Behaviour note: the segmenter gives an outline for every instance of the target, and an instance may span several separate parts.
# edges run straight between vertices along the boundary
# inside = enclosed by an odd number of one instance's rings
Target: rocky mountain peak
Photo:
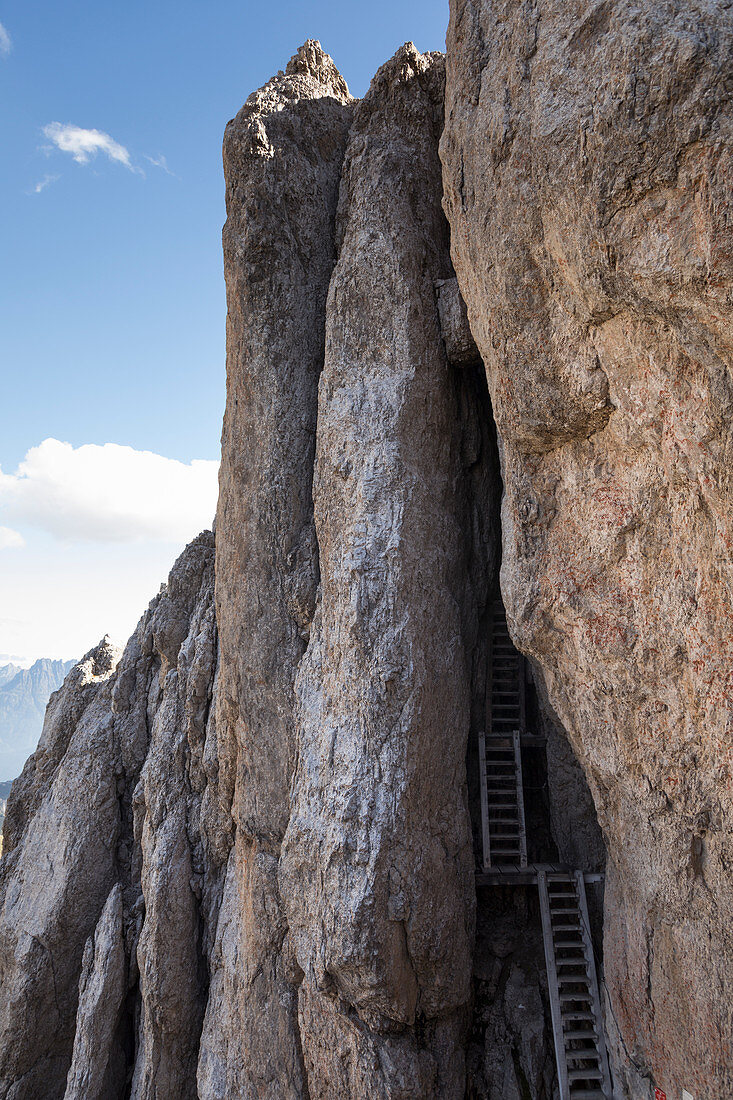
[[[330,56],[323,50],[319,41],[310,38],[299,48],[289,61],[285,71],[287,76],[301,76],[310,77],[339,100],[345,103],[351,99],[347,84]]]
[[[183,553],[120,656],[105,638],[70,674],[48,707],[42,741],[10,792],[0,879],[0,1097],[257,1100],[504,1100],[561,1095],[647,1100],[655,1091],[698,1099],[733,1096],[731,805],[731,386],[729,196],[733,119],[725,75],[733,41],[731,5],[539,0],[531,6],[452,0],[446,59],[406,44],[378,71],[365,98],[354,102],[331,60],[313,40],[245,104],[224,131],[227,384],[216,535],[205,531]]]

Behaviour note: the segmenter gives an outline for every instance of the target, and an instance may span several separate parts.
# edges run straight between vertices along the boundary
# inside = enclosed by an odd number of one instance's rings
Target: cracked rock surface
[[[722,1096],[733,1093],[733,888],[729,847],[731,816],[732,650],[731,321],[731,7],[717,2],[643,4],[548,0],[534,3],[452,0],[448,44],[446,123],[441,149],[453,260],[474,336],[484,360],[498,427],[504,486],[502,588],[514,639],[542,671],[548,694],[587,776],[608,850],[604,962],[616,1032],[615,1065],[622,1094],[647,1098],[652,1080],[671,1095]]]

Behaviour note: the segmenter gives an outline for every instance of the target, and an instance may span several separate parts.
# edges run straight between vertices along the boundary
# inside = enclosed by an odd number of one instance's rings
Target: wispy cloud
[[[180,178],[173,172],[172,172],[168,166],[166,157],[161,154],[156,157],[153,157],[146,154],[145,159],[154,166],[163,170],[167,174],[176,178]]]
[[[43,127],[43,133],[60,151],[70,154],[79,165],[86,165],[100,153],[112,161],[119,163],[131,171],[141,173],[141,170],[134,166],[127,148],[114,140],[108,133],[94,129],[85,129],[72,124],[53,122]]]
[[[0,22],[0,56],[7,57],[11,51],[12,47],[12,41],[9,34],[3,24]]]
[[[61,176],[47,174],[40,181],[35,184],[29,193],[34,194],[39,194],[47,187],[58,180]]]
[[[0,550],[11,549],[18,549],[25,546],[25,541],[23,537],[19,532],[4,526],[0,526]]]
[[[111,443],[75,447],[50,437],[29,451],[14,474],[4,474],[0,468],[0,509],[4,517],[17,524],[29,524],[65,540],[119,542],[146,540],[166,542],[186,541],[211,524],[217,502],[217,461],[193,460],[189,465],[157,454]]]

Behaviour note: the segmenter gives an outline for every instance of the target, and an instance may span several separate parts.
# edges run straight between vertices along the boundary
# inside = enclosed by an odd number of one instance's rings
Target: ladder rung
[[[579,1069],[575,1070],[570,1070],[568,1074],[568,1080],[570,1084],[580,1080],[593,1081],[602,1081],[602,1075],[599,1069]]]
[[[600,1088],[598,1089],[580,1089],[582,1090],[573,1089],[571,1093],[571,1100],[604,1100],[603,1094]]]
[[[555,941],[554,945],[556,949],[568,949],[572,948],[577,950],[583,944],[576,941]]]
[[[565,1040],[572,1040],[591,1039],[595,1041],[597,1038],[597,1032],[594,1030],[579,1029],[581,1030],[572,1030],[564,1032],[563,1036]]]
[[[556,923],[552,925],[553,932],[564,931],[576,931],[580,932],[581,928],[579,922],[575,924],[565,922],[567,923]]]
[[[595,1017],[593,1013],[586,1010],[577,1009],[579,1010],[564,1010],[562,1013],[563,1022],[576,1021],[584,1021],[593,1023],[595,1026]]]
[[[561,1004],[581,1003],[589,1003],[590,998],[588,993],[561,993],[559,997]],[[495,854],[502,854],[498,852]]]
[[[577,907],[573,907],[569,908],[550,908],[551,915],[563,915],[572,914],[577,915],[578,913]]]
[[[585,956],[573,956],[575,957],[563,958],[556,958],[556,966],[567,966],[569,965],[576,966],[580,965],[585,966],[586,962]]]
[[[492,846],[492,850],[491,852],[492,856],[516,856],[518,852],[518,848],[504,849],[496,848]]]

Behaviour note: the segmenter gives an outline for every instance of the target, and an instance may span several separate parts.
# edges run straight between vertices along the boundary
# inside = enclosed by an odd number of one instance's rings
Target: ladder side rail
[[[480,783],[483,859],[483,866],[484,872],[491,867],[491,854],[487,781],[485,731],[481,730],[478,735]]]
[[[518,685],[519,691],[520,719],[520,732],[523,736],[527,732],[526,715],[526,669],[527,663],[525,657],[519,653]]]
[[[493,727],[492,718],[493,686],[493,629],[490,618],[489,622],[486,661],[485,700],[485,736],[491,736]]]
[[[517,814],[518,818],[520,839],[520,867],[527,867],[527,843],[524,805],[521,748],[521,735],[519,731],[513,731],[513,739],[516,773]]]
[[[585,888],[584,876],[582,871],[576,869],[574,876],[581,919],[581,932],[587,955],[587,971],[590,985],[589,986],[594,1014],[597,1020],[597,1028],[598,1038],[597,1047],[600,1059],[601,1072],[603,1076],[603,1092],[607,1100],[613,1100],[609,1065],[606,1047],[604,1021],[590,929],[590,925]]]
[[[565,1046],[563,1025],[560,1002],[550,908],[547,887],[546,872],[541,868],[537,873],[537,880],[542,922],[543,936],[553,1032],[559,1086],[560,1100],[570,1100],[567,1064],[565,1053]]]

